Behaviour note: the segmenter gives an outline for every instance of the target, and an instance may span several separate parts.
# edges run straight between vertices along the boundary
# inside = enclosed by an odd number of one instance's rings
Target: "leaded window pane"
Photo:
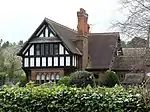
[[[40,45],[38,43],[35,48],[36,55],[40,55]]]
[[[41,55],[44,55],[44,44],[41,44]]]
[[[51,55],[53,55],[53,44],[50,44],[50,50],[49,48],[50,54]]]
[[[54,44],[54,55],[58,55],[58,44]]]

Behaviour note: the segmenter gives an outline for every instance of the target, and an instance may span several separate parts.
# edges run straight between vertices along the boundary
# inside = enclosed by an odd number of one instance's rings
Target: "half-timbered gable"
[[[52,80],[56,78],[58,80],[60,76],[61,73],[60,72],[65,72],[65,69],[77,69],[79,66],[78,58],[81,56],[81,53],[76,46],[74,46],[72,40],[71,42],[70,38],[75,38],[71,36],[76,36],[76,32],[66,27],[62,26],[59,24],[53,21],[46,18],[45,18],[43,22],[41,24],[29,39],[25,44],[18,54],[18,55],[22,56],[22,66],[26,73],[28,77],[28,80],[36,80],[37,84],[38,82],[43,83],[43,79],[45,83],[49,76],[50,78],[51,76]],[[68,35],[67,31],[68,32],[69,32],[71,31],[72,32]],[[62,33],[62,31],[66,32],[66,34]]]

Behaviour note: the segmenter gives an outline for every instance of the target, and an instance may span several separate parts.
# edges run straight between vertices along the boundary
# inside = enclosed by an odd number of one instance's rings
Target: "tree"
[[[124,47],[125,49],[126,45],[125,41],[121,41],[121,45],[123,49]]]
[[[23,45],[23,41],[21,39],[18,43],[18,45]]]
[[[8,82],[12,82],[15,83],[16,81],[20,81],[24,82],[26,81],[22,81],[25,79],[22,80],[23,77],[24,79],[23,70],[21,68],[21,58],[16,55],[19,50],[21,47],[21,46],[16,44],[14,41],[14,43],[8,42],[10,41],[3,42],[2,38],[1,40],[0,38],[0,85],[5,82],[5,79],[9,79]],[[21,41],[20,43],[22,43]]]
[[[4,61],[5,59],[4,64],[6,68],[6,72],[10,80],[8,81],[14,82],[13,78],[19,77],[20,72],[19,74],[18,71],[22,72],[20,70],[21,65],[21,61],[20,57],[16,56],[17,53],[20,48],[18,46],[14,45],[15,46],[10,46],[4,49],[3,48],[3,52],[5,56]]]
[[[4,82],[6,74],[6,68],[4,63],[5,59],[3,53],[3,51],[0,45],[0,87],[3,83],[4,85]],[[1,40],[1,42],[2,42],[2,41]]]
[[[139,48],[146,47],[147,43],[148,42],[144,39],[139,37],[136,37],[134,38],[130,41],[128,41],[126,47],[131,48]]]
[[[123,12],[126,12],[127,17],[126,18],[124,21],[117,21],[114,25],[120,28],[123,33],[128,36],[133,37],[137,36],[138,37],[147,37],[148,26],[150,23],[150,0],[120,0],[122,5]]]
[[[10,45],[9,41],[7,41],[2,44],[2,48],[5,48],[9,46]]]

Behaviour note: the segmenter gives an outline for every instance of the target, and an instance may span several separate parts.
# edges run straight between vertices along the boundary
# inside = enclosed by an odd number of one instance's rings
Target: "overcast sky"
[[[87,12],[89,15],[89,24],[93,24],[92,31],[93,32],[108,32],[113,31],[109,29],[111,25],[111,22],[122,18],[121,14],[118,10],[120,6],[118,2],[120,0],[0,0],[0,38],[1,38],[5,41],[7,40],[15,42],[22,40],[26,41],[32,34],[39,25],[43,20],[46,17],[55,21],[59,23],[67,26],[73,29],[76,29],[77,25],[77,18],[76,13],[80,8],[84,8]]]

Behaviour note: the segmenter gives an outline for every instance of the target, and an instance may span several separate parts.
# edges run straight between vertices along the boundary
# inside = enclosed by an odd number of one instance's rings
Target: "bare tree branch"
[[[136,36],[137,37],[143,37],[141,38],[147,37],[148,26],[150,23],[150,0],[120,0],[122,5],[121,9],[123,12],[127,14],[126,18],[123,22],[121,21],[117,21],[113,23],[113,26],[121,29],[122,33],[128,37],[132,37],[132,38]]]

